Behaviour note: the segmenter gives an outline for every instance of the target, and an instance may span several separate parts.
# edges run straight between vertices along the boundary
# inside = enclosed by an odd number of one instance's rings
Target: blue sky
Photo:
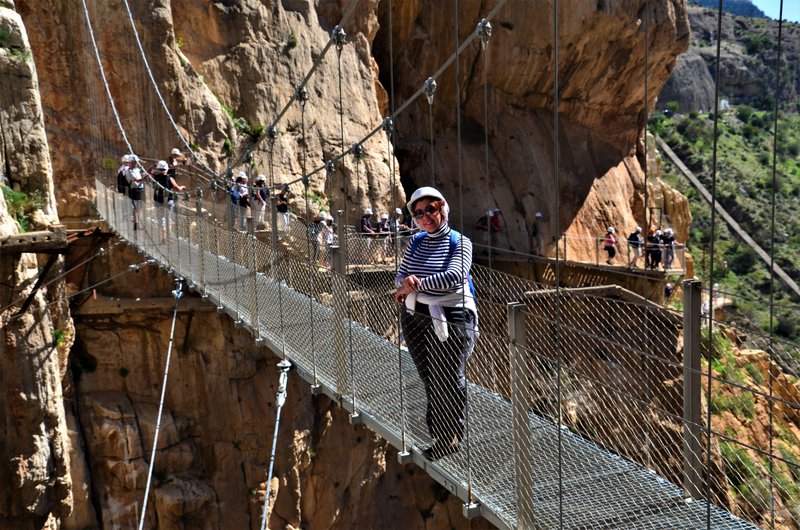
[[[783,19],[794,22],[800,22],[800,0],[783,0]],[[753,4],[760,8],[769,17],[777,20],[779,13],[781,0],[751,0]]]

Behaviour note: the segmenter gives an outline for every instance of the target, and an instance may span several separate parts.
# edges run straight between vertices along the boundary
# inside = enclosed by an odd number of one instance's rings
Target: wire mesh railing
[[[483,266],[473,265],[481,334],[465,365],[466,381],[449,380],[442,359],[457,359],[469,338],[466,327],[449,326],[458,340],[445,343],[430,335],[419,337],[425,351],[439,352],[425,360],[410,354],[399,322],[406,318],[431,319],[425,314],[410,315],[393,301],[395,263],[408,239],[366,238],[347,229],[339,217],[335,238],[320,224],[282,215],[270,204],[261,222],[249,224],[246,231],[231,229],[227,197],[217,189],[189,201],[182,199],[170,211],[155,206],[147,195],[138,205],[140,221],[134,231],[132,201],[97,181],[97,209],[119,234],[191,285],[280,355],[290,358],[305,378],[342,404],[356,421],[364,422],[401,450],[401,461],[415,461],[464,501],[466,516],[479,513],[501,528],[753,528],[753,524],[797,529],[800,492],[800,387],[795,376],[775,369],[775,356],[800,357],[796,345],[753,334],[744,337],[716,322],[711,334],[701,338],[701,306],[685,294],[683,315],[624,292],[602,296],[591,290],[553,288]],[[458,441],[457,449],[431,462],[422,450],[443,435]],[[752,348],[733,356],[733,342]],[[697,290],[685,283],[688,295]]]

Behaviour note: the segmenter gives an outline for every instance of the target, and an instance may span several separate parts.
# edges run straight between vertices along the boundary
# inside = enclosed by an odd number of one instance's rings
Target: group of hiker
[[[162,243],[166,241],[168,232],[172,230],[172,217],[177,199],[177,192],[183,191],[187,188],[176,181],[176,168],[186,162],[179,149],[173,148],[166,160],[160,160],[149,168],[145,168],[136,154],[127,154],[122,157],[121,164],[117,172],[117,191],[130,199],[132,212],[133,230],[139,230],[141,226],[140,204],[144,197],[145,182],[150,179],[153,184],[153,199],[158,211],[158,217]]]
[[[655,270],[662,268],[666,271],[671,269],[675,258],[675,248],[676,244],[673,228],[667,228],[663,230],[651,226],[646,236],[642,236],[642,228],[638,227],[628,236],[627,243],[629,248],[628,259],[628,267],[636,269],[639,259],[644,255],[645,269]],[[612,265],[617,250],[616,229],[611,225],[603,238],[603,247],[607,254],[606,264]]]

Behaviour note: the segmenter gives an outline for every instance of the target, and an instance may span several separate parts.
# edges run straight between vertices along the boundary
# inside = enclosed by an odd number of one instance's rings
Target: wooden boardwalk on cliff
[[[179,236],[160,244],[158,222],[146,216],[140,224],[143,230],[132,231],[127,200],[120,200],[98,180],[98,210],[120,236],[188,283],[272,350],[290,360],[315,391],[322,391],[349,411],[354,422],[362,422],[397,448],[402,462],[414,462],[447,489],[465,501],[464,512],[467,517],[481,515],[500,528],[640,528],[685,529],[706,527],[707,517],[714,529],[750,529],[756,527],[705,501],[684,502],[684,490],[646,468],[536,414],[526,407],[520,409],[506,394],[473,381],[469,381],[469,432],[460,452],[431,463],[420,452],[430,441],[424,427],[425,393],[407,351],[375,331],[347,317],[347,306],[321,303],[321,296],[309,296],[291,285],[322,286],[337,294],[335,275],[275,254],[251,236],[222,229],[203,217],[185,216],[183,232],[178,218]],[[492,342],[491,330],[480,340]]]

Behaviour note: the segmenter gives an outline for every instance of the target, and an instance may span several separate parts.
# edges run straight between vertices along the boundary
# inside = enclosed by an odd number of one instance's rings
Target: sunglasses
[[[434,204],[430,204],[423,209],[419,209],[415,210],[414,215],[415,219],[422,219],[426,213],[432,215],[440,211],[440,207]]]

